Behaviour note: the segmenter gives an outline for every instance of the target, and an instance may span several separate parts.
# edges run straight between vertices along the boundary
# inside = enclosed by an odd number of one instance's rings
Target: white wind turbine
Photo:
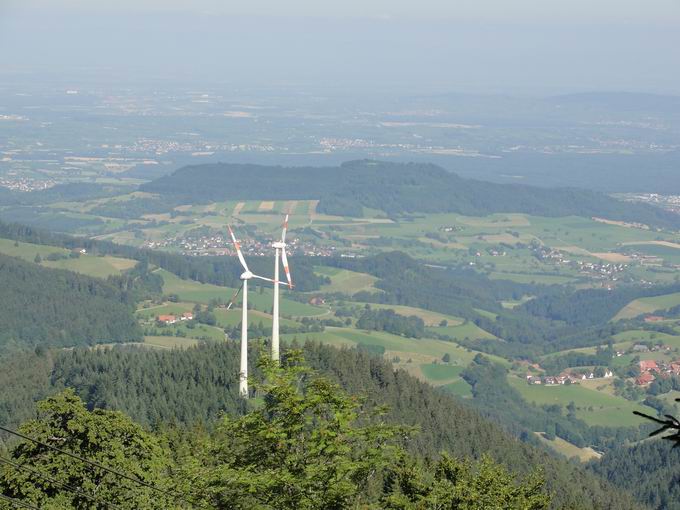
[[[239,382],[239,392],[242,397],[248,398],[248,332],[248,281],[253,278],[275,283],[275,280],[253,274],[249,269],[241,251],[240,245],[236,239],[233,230],[228,226],[229,231],[239,260],[244,270],[240,277],[242,284],[232,298],[227,308],[230,309],[239,293],[243,291],[242,304],[242,316],[240,365]],[[277,288],[278,284],[274,286]]]
[[[274,288],[274,293],[272,315],[273,319],[272,330],[272,340],[271,351],[272,359],[278,362],[280,357],[279,352],[279,282],[279,261],[282,261],[287,281],[288,287],[292,289],[293,286],[285,248],[286,246],[285,239],[288,226],[288,221],[289,215],[287,214],[284,221],[281,236],[281,240],[273,242],[271,246],[275,249]]]

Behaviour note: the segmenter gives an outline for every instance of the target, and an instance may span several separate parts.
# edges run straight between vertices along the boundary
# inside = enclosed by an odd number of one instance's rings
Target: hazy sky
[[[429,0],[411,1],[381,0],[253,0],[237,2],[226,0],[0,0],[0,78],[16,71],[43,72],[68,81],[95,70],[103,80],[134,81],[159,80],[197,82],[225,82],[248,86],[293,86],[362,91],[391,90],[410,93],[457,91],[525,93],[543,93],[598,90],[630,90],[680,94],[680,0]]]

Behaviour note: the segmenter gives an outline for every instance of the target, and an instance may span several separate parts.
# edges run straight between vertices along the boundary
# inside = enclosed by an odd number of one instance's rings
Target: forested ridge
[[[635,485],[637,497],[643,502],[654,508],[673,510],[680,510],[680,449],[672,448],[672,444],[666,441],[654,440],[648,440],[633,445],[623,444],[604,455],[598,462],[592,462],[589,467],[594,472],[618,487],[630,487],[632,481]]]
[[[329,168],[264,166],[247,164],[209,164],[183,167],[172,174],[140,186],[141,190],[159,194],[174,203],[197,203],[241,199],[258,200],[297,199],[320,200],[318,210],[323,213],[346,216],[362,216],[364,207],[381,210],[390,215],[418,212],[453,212],[468,215],[484,215],[503,212],[517,212],[545,216],[595,216],[618,220],[642,222],[659,227],[680,228],[680,220],[677,215],[649,205],[625,203],[597,192],[571,188],[548,189],[522,185],[493,183],[462,178],[435,165],[415,163],[406,164],[363,160],[347,162],[338,167]]]
[[[36,397],[40,398],[70,386],[84,399],[90,409],[97,407],[122,410],[140,423],[165,429],[174,423],[192,430],[211,429],[220,411],[235,418],[244,412],[244,402],[235,396],[238,349],[234,344],[208,344],[186,351],[151,351],[128,347],[100,350],[83,350],[35,355],[44,360],[2,388],[2,404],[9,414],[11,424],[33,415],[32,404],[12,398],[15,389],[34,385]],[[339,349],[308,343],[303,351],[308,362],[350,393],[365,396],[364,409],[387,404],[386,425],[415,426],[419,429],[403,445],[410,454],[422,459],[436,457],[444,450],[457,458],[480,458],[486,454],[518,475],[526,476],[540,466],[555,508],[638,508],[624,490],[614,490],[577,466],[552,456],[538,447],[520,442],[500,427],[483,418],[453,397],[439,392],[402,371],[396,371],[384,360],[355,350]]]
[[[638,286],[621,286],[610,290],[604,289],[583,289],[574,291],[567,289],[531,300],[521,305],[521,309],[535,316],[543,317],[561,321],[573,326],[586,327],[601,324],[613,318],[622,308],[635,299],[657,296],[680,292],[680,283],[670,285]]]
[[[134,317],[134,297],[102,280],[81,275],[69,271],[45,268],[13,257],[0,254],[0,280],[2,287],[0,294],[0,349],[30,345],[67,346],[90,344],[101,342],[123,342],[141,339],[141,331]]]

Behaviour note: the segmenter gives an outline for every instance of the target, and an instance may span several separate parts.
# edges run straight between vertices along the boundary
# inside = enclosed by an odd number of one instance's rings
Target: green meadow
[[[378,279],[376,277],[363,273],[342,269],[324,266],[318,266],[313,269],[317,274],[330,277],[331,283],[322,285],[320,290],[323,292],[334,293],[336,292],[351,295],[361,291],[365,291],[374,292],[378,290],[373,286]]]
[[[680,305],[680,292],[676,293],[652,297],[640,298],[633,301],[627,305],[612,319],[613,321],[636,317],[642,314],[648,314],[658,310],[665,310]]]
[[[42,266],[68,270],[94,277],[105,278],[111,275],[115,275],[132,268],[136,265],[136,261],[112,256],[97,256],[89,254],[82,254],[76,258],[69,257],[70,250],[58,247],[19,242],[20,243],[7,239],[0,239],[0,253],[24,259],[31,262],[35,261],[36,255],[40,255]],[[58,254],[69,258],[53,261],[46,260],[50,254]]]
[[[548,386],[527,384],[525,380],[517,377],[508,377],[509,384],[517,390],[527,402],[539,404],[559,404],[566,407],[572,400],[577,408],[576,415],[590,425],[616,426],[629,426],[638,425],[643,422],[643,419],[634,415],[633,410],[654,414],[655,411],[647,407],[607,393],[583,387],[579,384]]]
[[[236,289],[198,282],[191,280],[184,280],[165,270],[158,270],[164,281],[163,290],[164,294],[176,294],[181,301],[207,304],[212,300],[219,299],[226,303],[230,301]],[[285,298],[285,290],[281,294],[280,309],[282,315],[293,316],[307,316],[311,317],[327,315],[329,310]],[[273,292],[269,289],[264,289],[261,294],[259,290],[251,289],[248,295],[249,303],[260,311],[268,311],[272,310]],[[240,296],[235,304],[240,305]]]

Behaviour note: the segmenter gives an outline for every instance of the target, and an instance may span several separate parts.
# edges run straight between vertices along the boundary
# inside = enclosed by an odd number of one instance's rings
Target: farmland
[[[321,286],[321,291],[331,293],[336,292],[351,295],[358,292],[365,291],[378,291],[374,286],[377,278],[367,274],[336,268],[323,266],[319,266],[315,268],[315,273],[330,277],[331,283],[327,284]]]
[[[644,314],[648,314],[658,310],[665,310],[680,305],[680,293],[674,293],[672,294],[636,299],[624,307],[612,320],[614,321],[622,319],[632,318]]]
[[[651,409],[619,397],[600,391],[589,389],[579,384],[551,386],[529,385],[524,380],[514,377],[507,378],[511,386],[518,390],[526,401],[538,404],[559,404],[564,405],[570,402],[574,402],[576,406],[576,415],[590,425],[619,426],[636,425],[642,423],[642,419],[632,414],[634,410],[649,413],[654,413]]]
[[[562,284],[587,282],[597,276],[580,270],[574,262],[601,264],[618,263],[629,265],[626,273],[639,280],[662,281],[669,276],[644,262],[636,256],[653,255],[668,263],[680,264],[680,235],[632,227],[625,223],[572,216],[556,218],[514,213],[503,213],[484,216],[468,216],[452,213],[422,214],[387,217],[383,211],[365,208],[363,218],[335,216],[317,213],[317,200],[237,200],[176,206],[172,212],[142,214],[124,221],[116,217],[97,215],[108,210],[144,199],[159,200],[158,195],[134,192],[116,197],[86,201],[82,203],[59,202],[60,209],[101,221],[101,237],[137,246],[148,245],[174,251],[179,250],[179,240],[196,228],[208,228],[223,232],[227,224],[250,227],[257,238],[270,239],[278,234],[284,213],[290,215],[289,234],[300,239],[306,252],[333,250],[346,253],[370,253],[398,248],[417,258],[441,264],[469,264],[493,278],[526,283]],[[350,273],[337,273],[325,291],[345,293],[371,289],[373,281]],[[537,246],[548,247],[563,253],[563,262],[537,258],[534,251]],[[331,270],[319,268],[322,273]]]
[[[177,295],[181,301],[185,301],[206,304],[214,300],[219,300],[225,303],[229,302],[236,289],[197,282],[190,280],[183,280],[173,274],[163,270],[157,272],[163,277],[164,283],[163,289],[164,293]],[[283,294],[280,306],[281,314],[285,316],[319,316],[329,313],[326,309],[287,299]],[[249,291],[249,303],[257,309],[263,311],[272,309],[273,293],[268,289],[263,289],[262,293]]]
[[[136,261],[112,256],[97,256],[89,254],[80,254],[76,257],[70,257],[71,252],[63,248],[21,242],[17,243],[7,239],[0,239],[0,253],[21,258],[25,260],[33,262],[39,254],[42,266],[68,270],[90,276],[105,278],[111,275],[119,274],[135,266]],[[57,260],[49,260],[48,257],[56,255],[61,257]]]

